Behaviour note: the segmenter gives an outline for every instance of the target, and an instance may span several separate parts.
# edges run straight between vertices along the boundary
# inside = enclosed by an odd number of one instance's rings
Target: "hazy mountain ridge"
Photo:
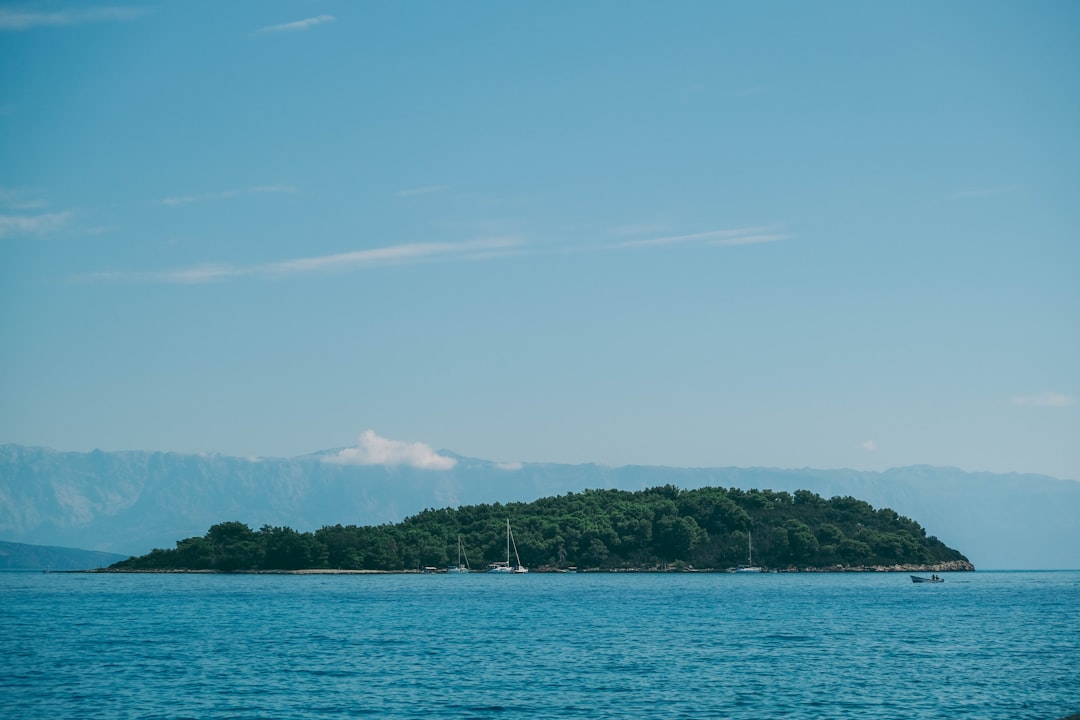
[[[953,468],[914,466],[882,471],[752,468],[686,468],[529,463],[512,466],[441,452],[458,460],[452,470],[421,470],[406,466],[349,465],[326,462],[327,452],[292,458],[247,459],[228,456],[134,451],[80,453],[4,444],[0,448],[0,538],[21,543],[89,548],[126,554],[142,554],[155,547],[172,548],[176,540],[201,534],[213,523],[235,519],[257,527],[267,523],[311,531],[328,524],[376,524],[398,521],[425,508],[529,500],[591,488],[641,489],[668,484],[687,489],[709,486],[788,490],[807,489],[826,497],[846,494],[911,517],[981,568],[1080,568],[1080,483],[1037,475],[970,473]]]
[[[127,559],[127,555],[60,547],[52,547],[0,541],[0,570],[8,571],[17,570],[51,570],[58,571],[81,570],[100,568]]]

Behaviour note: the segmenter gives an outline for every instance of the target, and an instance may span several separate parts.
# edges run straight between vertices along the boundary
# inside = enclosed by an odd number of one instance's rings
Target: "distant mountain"
[[[129,556],[102,552],[59,547],[50,547],[0,541],[0,571],[21,570],[51,570],[58,571],[95,569],[105,567],[125,559]]]
[[[484,503],[524,501],[586,489],[638,490],[668,484],[687,489],[709,486],[787,490],[807,489],[826,497],[849,495],[915,519],[933,535],[965,554],[980,569],[1035,569],[1080,568],[1080,483],[1037,475],[970,473],[951,468],[916,466],[877,472],[814,469],[621,467],[535,463],[507,465],[440,452],[458,461],[450,470],[423,470],[407,466],[353,465],[326,462],[336,454],[331,451],[287,459],[260,459],[140,451],[75,453],[4,444],[0,448],[0,537],[16,542],[89,548],[127,554],[143,554],[155,547],[172,548],[178,539],[202,535],[211,524],[234,519],[253,526],[284,525],[306,532],[330,524],[376,524],[396,522],[423,509]]]

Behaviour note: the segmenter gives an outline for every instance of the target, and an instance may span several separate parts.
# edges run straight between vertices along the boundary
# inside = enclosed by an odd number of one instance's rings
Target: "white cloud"
[[[0,30],[24,30],[46,26],[66,26],[97,22],[131,21],[148,13],[144,8],[116,6],[109,7],[89,8],[51,12],[29,12],[5,9],[0,9]]]
[[[440,259],[453,259],[467,261],[485,260],[509,253],[523,244],[520,240],[509,238],[492,238],[454,243],[418,243],[304,258],[298,258],[256,265],[236,266],[225,264],[209,264],[171,270],[135,272],[109,271],[91,274],[82,279],[103,282],[125,281],[182,284],[199,284],[239,277],[282,277],[319,272],[344,271],[376,266],[409,264]]]
[[[257,32],[266,33],[291,32],[305,31],[312,27],[323,24],[335,21],[335,16],[324,14],[318,16],[292,22],[282,24],[267,26],[260,28]]]
[[[207,264],[191,268],[181,269],[161,273],[156,276],[164,281],[182,284],[200,284],[236,276],[244,273],[243,271],[226,265]]]
[[[0,238],[10,235],[25,234],[40,235],[58,230],[66,224],[70,216],[70,212],[49,213],[36,215],[10,215],[0,214]]]
[[[775,227],[748,227],[744,228],[716,230],[689,234],[674,235],[627,241],[614,246],[622,248],[697,245],[720,246],[731,246],[772,242],[788,238],[786,234],[777,233]]]
[[[323,462],[350,465],[388,465],[392,466],[403,465],[426,470],[449,470],[457,464],[455,459],[440,455],[427,445],[422,443],[408,443],[380,437],[373,430],[367,430],[360,437],[357,447],[343,449],[336,455],[324,457]]]
[[[653,223],[654,224],[639,223],[641,224],[627,224],[609,228],[605,230],[605,235],[613,237],[624,237],[648,235],[653,235],[667,231],[666,226]]]
[[[1071,395],[1050,391],[1030,395],[1016,396],[1012,397],[1012,404],[1018,406],[1049,407],[1068,407],[1077,404],[1077,398]]]
[[[222,200],[247,195],[281,193],[295,193],[296,189],[290,186],[278,185],[271,185],[267,186],[258,186],[249,188],[229,190],[213,193],[172,197],[161,199],[161,204],[172,206],[179,206],[201,202]]]
[[[869,439],[861,443],[860,447],[864,450],[868,452],[875,452],[879,449],[876,443],[873,439]]]
[[[460,244],[432,243],[416,243],[410,244],[320,256],[293,259],[264,265],[256,269],[262,274],[280,275],[309,272],[384,263],[404,262],[447,253],[459,252],[467,246],[476,249],[481,246],[464,243]]]
[[[414,262],[437,257],[459,257],[465,259],[486,259],[500,252],[519,247],[523,242],[513,238],[492,238],[454,243],[417,243],[305,258],[299,258],[253,267],[254,273],[266,275],[280,275],[387,264],[396,264]]]

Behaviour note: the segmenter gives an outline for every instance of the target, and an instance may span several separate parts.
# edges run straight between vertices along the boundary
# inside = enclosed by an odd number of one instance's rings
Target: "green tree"
[[[299,533],[287,527],[276,527],[264,526],[260,531],[260,540],[263,547],[263,558],[261,563],[262,569],[272,569],[289,570],[326,567],[328,555],[326,547],[317,541],[315,537],[309,533]]]
[[[819,548],[819,542],[808,525],[796,519],[786,521],[785,527],[788,539],[788,559],[796,564],[812,564]]]
[[[213,558],[212,567],[219,570],[231,571],[255,568],[261,563],[261,547],[253,531],[244,523],[233,521],[218,524],[211,527],[207,537],[212,548]]]

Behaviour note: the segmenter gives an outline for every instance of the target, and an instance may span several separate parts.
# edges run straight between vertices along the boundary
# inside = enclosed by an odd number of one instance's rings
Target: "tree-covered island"
[[[823,498],[809,491],[783,492],[713,488],[682,490],[669,485],[641,491],[591,490],[523,503],[480,505],[424,511],[397,524],[373,526],[326,526],[312,533],[267,525],[256,531],[240,521],[216,524],[203,536],[178,541],[175,549],[161,549],[111,565],[112,571],[181,570],[241,571],[340,570],[405,571],[457,565],[459,537],[475,570],[506,557],[506,518],[511,522],[522,564],[535,570],[573,568],[604,570],[648,570],[671,569],[723,570],[747,563],[748,546],[752,541],[754,565],[773,570],[844,570],[877,569],[974,570],[964,556],[927,533],[918,523],[889,509],[876,509],[853,497]]]

